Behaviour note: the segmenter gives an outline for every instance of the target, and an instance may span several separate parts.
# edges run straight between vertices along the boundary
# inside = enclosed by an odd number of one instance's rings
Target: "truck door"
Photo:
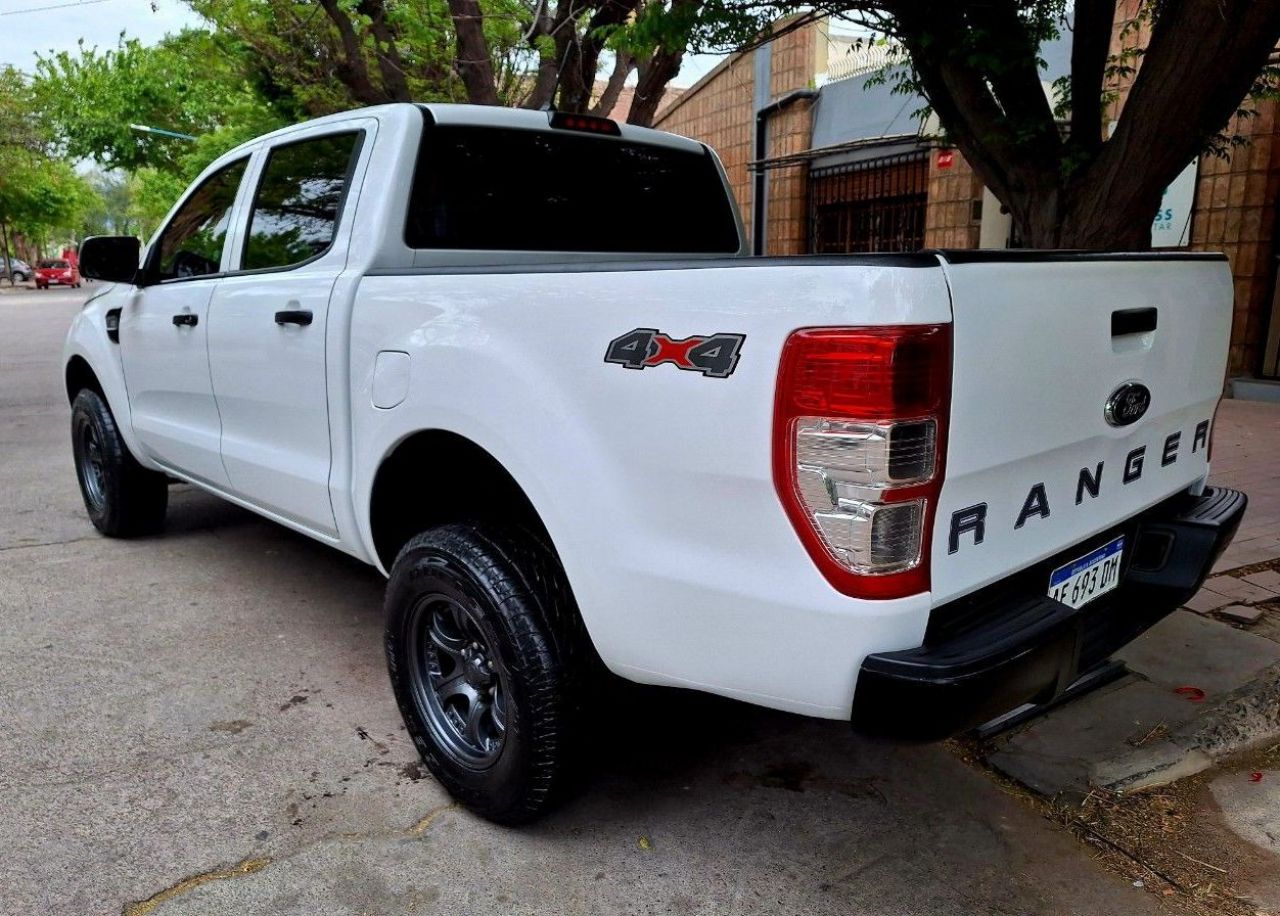
[[[304,528],[330,536],[338,534],[328,486],[331,463],[326,350],[330,295],[346,260],[346,244],[335,244],[353,169],[366,132],[346,125],[328,126],[289,135],[264,149],[242,239],[234,255],[235,267],[216,289],[210,309],[209,343],[212,383],[221,419],[221,455],[234,493],[263,509]]]
[[[249,159],[247,154],[210,175],[185,197],[148,251],[143,282],[121,310],[119,329],[121,355],[135,433],[142,448],[156,461],[170,469],[222,488],[228,483],[220,455],[220,421],[212,390],[207,344],[209,303],[222,274],[224,251],[233,221],[234,205]]]

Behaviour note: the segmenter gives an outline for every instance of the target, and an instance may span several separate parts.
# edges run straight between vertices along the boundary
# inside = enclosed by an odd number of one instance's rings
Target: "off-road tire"
[[[142,467],[130,452],[120,433],[111,410],[99,393],[87,388],[80,391],[73,402],[71,423],[73,451],[78,481],[90,520],[99,531],[110,537],[128,538],[158,533],[163,527],[169,497],[166,476]]]
[[[565,575],[552,550],[531,533],[482,524],[458,523],[432,528],[409,541],[395,559],[386,592],[385,648],[392,687],[408,731],[430,771],[455,799],[478,815],[504,825],[522,824],[538,817],[561,798],[572,758],[585,673],[594,654],[585,638]],[[420,620],[427,604],[454,601],[469,621],[474,620],[476,637],[493,665],[495,689],[502,691],[505,730],[494,760],[467,763],[441,739],[440,713],[428,709],[432,661],[424,665],[424,656],[436,651]]]

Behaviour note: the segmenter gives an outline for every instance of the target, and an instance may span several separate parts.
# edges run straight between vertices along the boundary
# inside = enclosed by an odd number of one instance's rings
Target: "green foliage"
[[[78,54],[63,52],[38,59],[33,89],[37,105],[58,136],[66,156],[91,159],[105,168],[178,170],[189,153],[183,141],[137,131],[129,125],[137,124],[201,136],[215,134],[234,124],[237,134],[283,123],[278,113],[243,79],[215,35],[190,29],[150,47],[122,37],[117,47],[106,51],[82,46]]]
[[[395,52],[394,70],[404,78],[410,98],[421,101],[465,101],[465,94],[453,70],[454,36],[447,0],[421,0],[385,3],[384,33],[380,36],[366,4],[353,0],[336,0],[333,16],[351,29],[359,58],[351,60],[337,21],[313,0],[187,0],[190,6],[209,21],[246,76],[268,96],[285,97],[299,119],[349,109],[354,105],[392,100],[394,93],[381,74],[380,57]],[[522,8],[515,0],[487,0],[486,34],[500,55],[519,39],[516,11]],[[351,87],[361,67],[368,75],[368,97],[362,97]],[[393,37],[394,50],[383,39]]]
[[[87,212],[97,204],[97,196],[90,184],[73,169],[70,163],[51,154],[52,142],[37,114],[34,92],[24,77],[13,67],[0,68],[0,222],[4,228],[3,236],[11,242],[13,233],[19,233],[38,247],[61,234],[70,235]]]
[[[26,151],[0,154],[0,222],[4,223],[7,233],[20,233],[39,247],[71,234],[84,218],[98,203],[95,191],[67,162]]]

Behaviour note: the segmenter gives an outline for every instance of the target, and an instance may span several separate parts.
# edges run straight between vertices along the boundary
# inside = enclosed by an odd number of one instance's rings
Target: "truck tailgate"
[[[946,465],[932,543],[932,592],[935,605],[961,596],[1093,536],[1173,494],[1201,482],[1208,471],[1208,432],[1223,385],[1232,310],[1232,282],[1226,259],[1216,255],[990,255],[956,252],[945,255],[953,309],[953,385]],[[1142,385],[1150,392],[1149,407],[1141,413]]]

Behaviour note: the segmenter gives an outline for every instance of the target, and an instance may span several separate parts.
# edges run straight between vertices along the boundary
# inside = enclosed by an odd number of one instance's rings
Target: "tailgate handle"
[[[1154,307],[1114,310],[1111,315],[1111,336],[1115,337],[1129,334],[1149,332],[1156,330],[1157,326],[1157,309]]]

